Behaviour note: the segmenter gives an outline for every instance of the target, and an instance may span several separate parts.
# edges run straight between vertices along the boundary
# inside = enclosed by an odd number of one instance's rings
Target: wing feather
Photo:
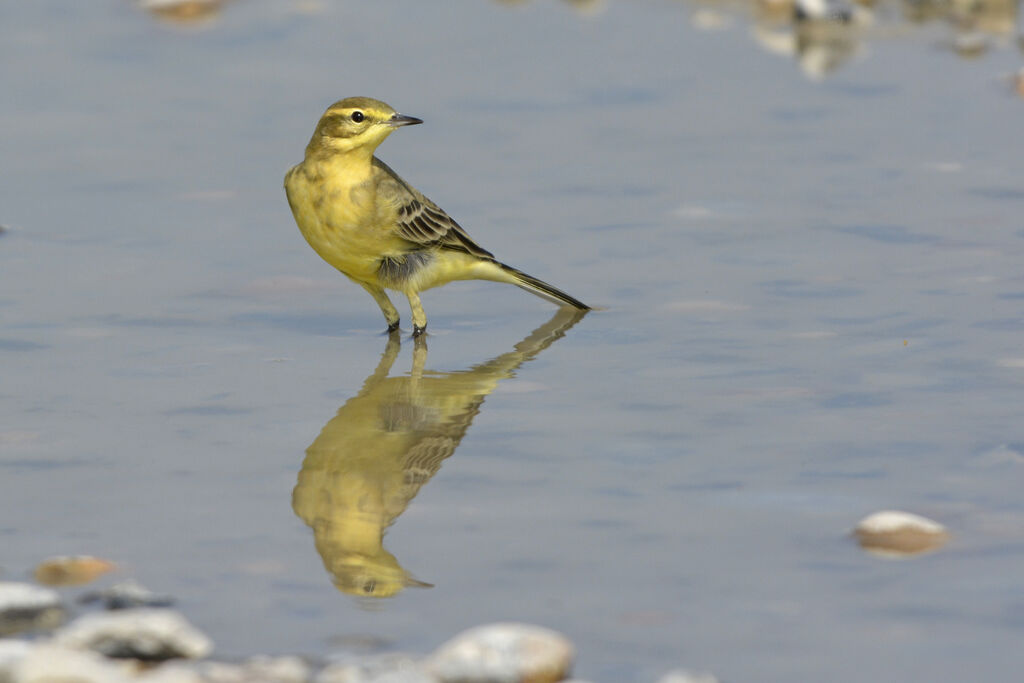
[[[377,185],[378,194],[398,204],[397,215],[397,232],[400,237],[422,248],[435,246],[464,252],[487,259],[494,259],[493,254],[476,244],[459,224],[438,206],[404,181],[387,165],[375,158],[374,165],[382,175]]]

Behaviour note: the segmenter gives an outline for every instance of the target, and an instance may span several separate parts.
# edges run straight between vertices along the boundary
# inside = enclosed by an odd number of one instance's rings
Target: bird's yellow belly
[[[384,255],[401,253],[399,242],[384,228],[388,222],[387,217],[381,216],[372,199],[360,197],[359,192],[350,187],[332,186],[322,182],[311,182],[299,168],[291,170],[286,179],[286,190],[292,210],[301,233],[313,249],[327,262],[349,277],[360,282],[377,283],[380,260]]]

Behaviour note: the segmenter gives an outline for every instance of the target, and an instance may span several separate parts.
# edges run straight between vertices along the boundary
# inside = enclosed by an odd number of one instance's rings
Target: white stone
[[[102,601],[108,610],[112,610],[142,607],[166,607],[174,603],[174,599],[170,596],[157,594],[147,589],[133,579],[115,584],[103,590],[89,593],[83,596],[79,601],[86,602]]]
[[[515,623],[499,623],[472,628],[458,635],[443,645],[430,657],[427,668],[444,683],[457,683],[483,681],[496,683],[528,681],[532,683],[544,683],[561,681],[569,675],[574,656],[573,646],[564,636],[552,630],[537,626]]]
[[[35,610],[60,606],[60,598],[56,591],[26,583],[0,581],[0,615],[6,610]]]
[[[0,641],[0,683],[13,683],[15,671],[22,661],[27,656],[32,646],[26,641],[4,639]]]
[[[301,658],[294,656],[271,657],[267,656],[257,656],[249,659],[244,663],[243,668],[247,683],[304,683],[309,679],[311,672],[311,667]]]
[[[92,652],[73,650],[49,644],[42,644],[33,647],[17,666],[13,680],[17,683],[128,683],[132,680],[131,667],[128,663],[112,661]]]
[[[945,527],[939,523],[919,515],[902,511],[892,510],[885,510],[871,514],[860,521],[856,529],[876,533],[888,533],[900,530],[904,528],[915,528],[927,533],[942,533],[946,531]]]
[[[870,552],[882,555],[895,557],[912,555],[934,550],[945,544],[949,537],[946,528],[937,522],[915,514],[893,510],[885,510],[870,515],[861,520],[854,529],[854,534],[862,547]]]
[[[207,655],[212,649],[212,643],[205,635],[193,627],[177,612],[161,609],[131,609],[116,612],[92,614],[81,617],[58,631],[53,639],[56,644],[77,649],[90,649],[111,657],[127,657],[146,660],[161,660],[175,658],[198,658]]]
[[[157,671],[170,671],[173,676],[151,680],[147,678],[141,679],[140,683],[191,683],[270,683],[307,683],[311,674],[311,668],[302,658],[294,656],[271,657],[267,656],[255,656],[242,663],[228,663],[212,661],[190,662],[169,662],[158,667]]]
[[[406,655],[396,653],[369,657],[353,657],[333,663],[324,668],[315,679],[315,683],[437,683],[438,679],[424,669],[419,661]]]
[[[136,678],[134,683],[209,683],[208,679],[202,676],[191,663],[183,664],[175,661],[162,664],[149,669]]]
[[[16,582],[0,582],[0,635],[15,633],[20,631],[55,628],[65,618],[59,595],[53,590],[36,586],[32,584]]]
[[[203,683],[247,683],[244,670],[240,664],[236,664],[219,662],[202,662],[186,665],[177,664],[183,669],[187,666],[197,673]]]

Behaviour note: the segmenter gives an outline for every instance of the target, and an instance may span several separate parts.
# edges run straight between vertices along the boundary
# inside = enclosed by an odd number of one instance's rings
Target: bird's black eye
[[[351,115],[352,120],[357,123],[362,122],[365,118],[363,112],[359,111],[354,111]]]

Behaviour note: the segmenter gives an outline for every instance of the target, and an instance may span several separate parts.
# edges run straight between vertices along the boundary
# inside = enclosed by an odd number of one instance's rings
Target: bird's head
[[[334,585],[341,591],[351,595],[369,598],[381,598],[392,597],[408,587],[423,588],[432,588],[433,584],[420,581],[414,578],[400,566],[392,554],[382,548],[376,556],[361,556],[355,553],[347,554],[338,562],[329,565],[328,569],[332,572]]]
[[[332,104],[321,117],[310,143],[310,149],[342,153],[360,149],[372,154],[373,150],[392,132],[398,127],[422,123],[421,119],[399,114],[392,107],[381,101],[365,97],[350,97]]]

